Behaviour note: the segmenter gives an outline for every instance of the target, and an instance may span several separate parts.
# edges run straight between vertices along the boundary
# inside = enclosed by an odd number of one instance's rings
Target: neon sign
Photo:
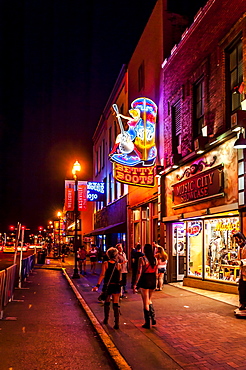
[[[142,97],[133,101],[129,113],[130,116],[125,116],[119,113],[117,105],[113,103],[113,108],[117,118],[121,133],[117,137],[113,148],[109,154],[109,158],[114,164],[114,176],[116,180],[124,183],[141,186],[154,186],[154,170],[157,154],[157,150],[155,142],[155,134],[157,110],[156,104],[149,98]],[[122,119],[126,119],[128,127],[126,131],[123,125]],[[144,170],[149,167],[149,172]]]
[[[102,182],[87,182],[87,200],[90,201],[104,201],[105,199],[105,184]]]
[[[188,223],[188,228],[187,232],[189,235],[190,236],[196,236],[200,234],[198,233],[200,233],[202,229],[202,225],[201,222],[196,222],[194,223]]]

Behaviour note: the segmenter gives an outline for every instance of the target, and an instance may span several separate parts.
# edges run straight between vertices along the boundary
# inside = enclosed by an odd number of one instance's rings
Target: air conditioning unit
[[[238,111],[231,115],[231,127],[232,131],[240,131],[241,128],[246,128],[246,111],[242,110],[238,110]]]

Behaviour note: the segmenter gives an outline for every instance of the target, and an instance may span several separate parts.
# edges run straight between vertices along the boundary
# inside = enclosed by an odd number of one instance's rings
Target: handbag
[[[101,301],[105,301],[108,296],[108,287],[112,278],[116,265],[116,262],[115,264],[110,277],[107,283],[104,291],[99,295],[98,300]]]

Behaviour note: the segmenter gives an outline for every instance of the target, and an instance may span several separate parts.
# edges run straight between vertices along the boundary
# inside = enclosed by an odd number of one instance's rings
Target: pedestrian
[[[79,266],[80,274],[86,275],[86,256],[87,254],[86,249],[84,245],[83,245],[79,248],[78,253],[78,262]]]
[[[89,254],[91,265],[91,271],[94,275],[95,273],[96,266],[97,260],[97,258],[98,252],[95,244],[93,244],[92,243],[91,248],[89,252]]]
[[[150,329],[150,319],[153,325],[157,324],[156,323],[155,316],[155,312],[152,301],[152,296],[153,292],[156,287],[156,282],[158,270],[157,267],[157,260],[154,255],[153,249],[151,244],[145,244],[144,249],[144,256],[139,258],[138,269],[136,280],[134,287],[140,289],[141,294],[143,303],[144,314],[145,322],[141,327]]]
[[[140,257],[144,256],[144,253],[142,253],[142,249],[141,244],[137,244],[135,249],[132,250],[131,260],[132,264],[132,274],[131,289],[132,287],[134,294],[136,291],[134,290],[134,286],[136,282],[136,279],[138,267],[138,262]]]
[[[127,279],[128,267],[127,268],[128,261],[125,253],[123,250],[122,244],[120,243],[119,242],[116,246],[116,247],[118,250],[118,259],[121,264],[121,273],[122,277],[121,284],[122,288],[121,289],[121,298],[126,298],[126,295],[128,292],[126,288],[127,283]]]
[[[118,249],[111,246],[106,253],[108,257],[108,261],[104,261],[102,264],[102,268],[101,273],[98,279],[98,282],[95,287],[92,288],[92,291],[97,291],[101,283],[104,279],[104,283],[102,291],[107,293],[104,304],[104,319],[103,323],[108,324],[109,315],[110,309],[110,300],[112,295],[113,305],[114,316],[115,322],[114,329],[119,329],[119,321],[120,307],[119,303],[121,288],[120,282],[121,280],[121,263],[118,262]]]
[[[240,232],[238,232],[233,235],[234,239],[235,237],[235,242],[237,243],[239,247],[238,252],[238,262],[240,266],[240,274],[238,290],[239,290],[239,304],[240,302],[239,311],[246,310],[246,239],[244,235]]]
[[[168,255],[164,250],[164,248],[158,245],[157,248],[157,252],[155,255],[157,262],[158,273],[157,278],[156,291],[161,291],[163,286],[164,276],[167,267]]]

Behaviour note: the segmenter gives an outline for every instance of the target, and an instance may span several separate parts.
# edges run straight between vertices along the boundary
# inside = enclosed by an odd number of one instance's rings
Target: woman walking
[[[154,255],[153,249],[150,244],[145,244],[144,249],[144,256],[139,258],[138,270],[135,284],[133,288],[136,289],[136,287],[140,290],[142,298],[143,304],[145,323],[141,327],[150,329],[150,320],[152,321],[152,325],[156,324],[154,307],[151,299],[153,292],[156,287],[157,271],[157,261]]]
[[[106,254],[107,254],[109,260],[103,262],[102,267],[101,273],[99,277],[97,285],[91,291],[97,291],[104,278],[104,283],[103,287],[102,292],[108,292],[104,304],[104,319],[103,323],[108,324],[109,315],[110,309],[110,299],[112,295],[113,307],[115,322],[114,329],[119,329],[119,318],[120,308],[119,303],[121,288],[120,282],[121,280],[121,264],[117,262],[118,258],[118,249],[112,247],[107,250]]]
[[[158,245],[157,248],[157,252],[155,256],[157,260],[157,264],[158,272],[157,278],[156,291],[161,291],[163,286],[164,274],[166,271],[167,264],[168,258],[168,254],[164,251],[163,247],[162,247]]]

